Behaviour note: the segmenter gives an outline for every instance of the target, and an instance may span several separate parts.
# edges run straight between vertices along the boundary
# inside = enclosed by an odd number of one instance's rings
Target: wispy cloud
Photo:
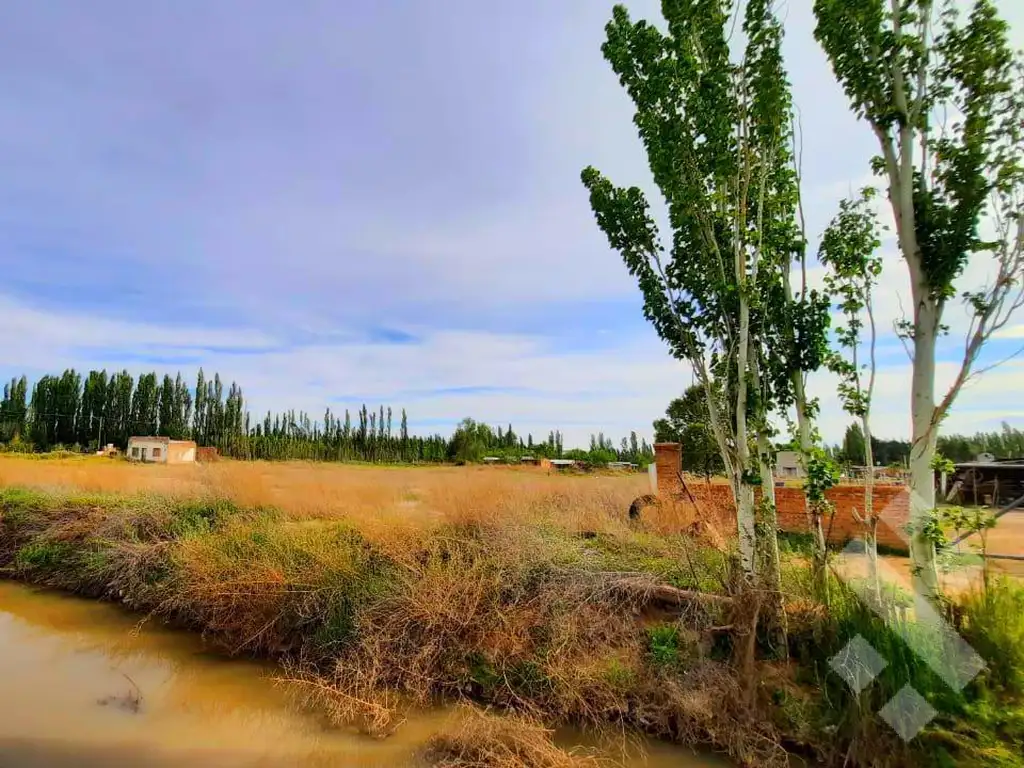
[[[645,430],[691,379],[687,368],[671,359],[644,320],[636,284],[595,226],[578,174],[592,163],[621,184],[637,184],[658,198],[632,119],[632,106],[599,51],[611,6],[586,0],[500,4],[453,0],[444,4],[309,1],[299,14],[267,0],[227,0],[210,4],[142,4],[121,0],[87,4],[37,2],[12,5],[0,29],[0,131],[0,259],[5,282],[0,300],[0,367],[11,372],[48,372],[64,367],[205,368],[242,382],[252,409],[295,407],[318,413],[328,404],[365,399],[410,405],[412,424],[451,424],[466,415],[543,432],[559,426],[584,441],[590,431]],[[812,238],[823,230],[845,190],[863,184],[875,141],[849,110],[813,37],[809,4],[794,4],[787,16],[786,53],[801,114],[806,213]],[[890,429],[905,434],[907,369],[890,327],[907,292],[906,269],[890,247],[879,305]],[[985,395],[965,394],[964,408],[1006,402],[1016,384],[1006,369],[993,373]],[[840,436],[846,418],[828,405],[827,437]],[[634,0],[634,16],[658,17],[658,0]],[[951,345],[965,324],[963,313],[950,308]],[[984,278],[984,265],[971,265],[964,284]],[[822,399],[836,390],[825,377]]]

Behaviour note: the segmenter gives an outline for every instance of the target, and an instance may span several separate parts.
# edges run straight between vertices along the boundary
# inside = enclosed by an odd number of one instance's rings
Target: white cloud
[[[71,368],[125,368],[136,373],[154,369],[173,373],[179,367],[191,378],[198,366],[241,384],[254,417],[270,409],[300,408],[318,418],[329,404],[334,411],[379,403],[409,410],[410,424],[472,417],[495,424],[512,422],[516,430],[545,436],[550,429],[562,428],[568,443],[586,443],[591,432],[603,431],[615,440],[633,430],[651,439],[651,423],[691,381],[685,366],[670,359],[652,332],[615,348],[583,353],[559,354],[541,336],[428,330],[417,344],[341,343],[282,348],[273,337],[245,329],[209,332],[199,329],[132,325],[83,314],[42,312],[3,298],[0,302],[0,344],[7,376],[26,370],[34,375]],[[184,365],[148,363],[146,357],[158,357],[170,349],[197,362]],[[217,347],[242,349],[243,355],[221,350]]]
[[[481,332],[425,331],[419,344],[329,343],[291,348],[279,346],[275,337],[245,329],[211,332],[190,327],[142,326],[73,313],[46,313],[0,298],[0,348],[10,376],[25,368],[36,375],[65,368],[125,367],[134,372],[182,368],[190,378],[200,365],[242,385],[254,417],[269,409],[300,408],[318,418],[329,404],[334,411],[381,403],[408,410],[411,424],[424,423],[420,431],[448,430],[434,424],[470,416],[494,424],[511,422],[518,431],[543,437],[550,429],[561,428],[570,443],[584,443],[599,430],[615,440],[633,430],[651,439],[651,422],[662,415],[668,402],[693,382],[687,366],[671,359],[652,331],[601,350],[571,353],[557,352],[544,337]],[[1017,398],[1024,382],[1024,361],[1012,361],[972,382],[961,394],[946,425],[946,430],[964,432],[998,428],[1000,421],[1024,424],[1024,409]],[[906,437],[909,433],[909,364],[902,363],[880,369],[875,397],[874,428],[879,437]],[[810,393],[822,399],[821,431],[829,442],[838,442],[851,419],[835,399],[836,381],[830,374],[820,373],[811,377]],[[138,362],[137,354],[159,355],[168,348],[197,361],[183,366]],[[939,394],[955,375],[954,363],[938,364]],[[219,347],[244,349],[246,354],[217,351]],[[126,366],[122,354],[134,356]]]

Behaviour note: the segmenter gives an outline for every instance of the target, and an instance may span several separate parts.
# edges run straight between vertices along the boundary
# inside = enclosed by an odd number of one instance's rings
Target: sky
[[[8,7],[0,32],[0,373],[36,377],[69,367],[181,372],[191,380],[199,367],[242,385],[250,411],[295,408],[314,414],[381,403],[407,409],[412,432],[447,432],[464,415],[542,437],[557,427],[573,445],[600,431],[616,440],[634,430],[651,439],[651,423],[693,379],[644,321],[637,286],[594,222],[578,173],[591,163],[617,183],[653,189],[628,99],[599,51],[612,3],[601,0],[522,0],[515,4],[462,0],[291,0],[150,0],[37,0]],[[788,0],[785,52],[801,121],[808,232],[817,238],[837,209],[839,199],[866,183],[874,139],[866,125],[856,121],[813,38],[809,0]],[[890,326],[908,296],[906,271],[889,240],[879,305],[882,333],[874,431],[893,438],[909,435],[909,363]],[[1024,362],[1014,361],[988,373],[963,391],[945,429],[967,432],[1024,424]],[[822,399],[822,435],[836,443],[850,420],[835,401],[835,381],[815,373],[810,392]],[[939,384],[952,378],[966,319],[953,310],[940,354]],[[1024,345],[1024,315],[985,354],[993,361]],[[1024,48],[1024,4],[1001,0],[1016,43]],[[658,18],[655,0],[627,2],[634,17]],[[965,282],[984,275],[984,265],[970,266]]]

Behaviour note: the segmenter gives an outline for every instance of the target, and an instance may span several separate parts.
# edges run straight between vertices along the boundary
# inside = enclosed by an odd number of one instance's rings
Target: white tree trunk
[[[807,399],[802,373],[795,370],[792,375],[794,394],[794,405],[796,412],[801,458],[806,473],[808,463],[813,445],[811,421],[807,413]],[[808,524],[814,543],[814,557],[817,568],[822,574],[826,560],[826,543],[822,519],[822,509],[814,509],[807,502],[807,514]]]
[[[937,426],[934,422],[935,412],[935,355],[937,322],[934,302],[923,298],[918,305],[915,329],[911,401],[912,434],[910,460],[910,518],[913,530],[910,549],[913,562],[914,586],[916,592],[930,599],[938,595],[939,590],[934,543],[920,529],[934,515],[935,499],[932,463],[937,439]]]
[[[769,462],[770,448],[768,437],[764,432],[759,432],[758,437],[759,464],[762,483],[762,502],[764,509],[761,522],[764,527],[765,566],[767,571],[764,575],[765,582],[781,595],[781,571],[777,532],[778,528],[776,500],[772,468]]]
[[[741,562],[744,572],[749,576],[753,576],[755,568],[756,535],[754,491],[752,487],[744,482],[739,471],[734,478],[734,492],[736,496],[738,533]]]
[[[865,462],[867,469],[864,488],[864,521],[866,528],[865,545],[868,570],[868,580],[876,599],[880,604],[881,592],[878,568],[877,535],[878,518],[874,510],[873,496],[874,482],[874,462],[872,442],[872,435],[870,427],[870,412],[866,410],[861,416],[865,445]]]

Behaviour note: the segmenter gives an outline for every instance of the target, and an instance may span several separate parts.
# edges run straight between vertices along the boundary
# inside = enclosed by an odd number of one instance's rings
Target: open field
[[[557,475],[535,468],[478,467],[392,467],[302,462],[244,462],[227,460],[205,465],[144,465],[103,458],[36,459],[13,456],[0,458],[0,486],[16,486],[66,492],[137,494],[154,493],[179,499],[220,497],[242,506],[273,506],[295,520],[346,520],[366,530],[431,529],[441,525],[484,519],[490,522],[521,522],[543,516],[568,532],[587,530],[605,532],[622,528],[630,503],[638,496],[651,491],[645,474]]]
[[[228,652],[276,658],[311,703],[339,722],[354,722],[381,736],[399,727],[407,708],[468,699],[507,709],[550,727],[565,724],[643,731],[672,741],[710,745],[743,765],[786,765],[793,749],[817,764],[914,765],[935,755],[1014,754],[1017,736],[992,740],[1014,708],[994,709],[970,727],[989,741],[959,733],[949,741],[972,692],[953,694],[895,640],[889,626],[835,581],[827,597],[816,592],[805,557],[795,551],[782,564],[788,647],[779,649],[767,630],[762,593],[737,579],[731,560],[731,536],[711,524],[693,528],[695,510],[667,505],[646,509],[642,523],[629,523],[629,503],[650,490],[646,475],[557,475],[530,468],[454,467],[390,468],[330,464],[222,462],[205,466],[134,465],[107,459],[0,457],[0,574],[119,603],[174,624],[201,631]],[[1024,659],[1024,592],[1000,584],[991,599],[968,593],[962,612],[968,639],[992,649],[988,677],[1016,697],[1024,682],[1015,677]],[[829,672],[828,661],[856,634],[886,650],[890,665],[853,710],[843,681]],[[910,679],[942,714],[928,736],[906,745],[872,715]],[[447,747],[463,755],[478,749],[477,735]]]

